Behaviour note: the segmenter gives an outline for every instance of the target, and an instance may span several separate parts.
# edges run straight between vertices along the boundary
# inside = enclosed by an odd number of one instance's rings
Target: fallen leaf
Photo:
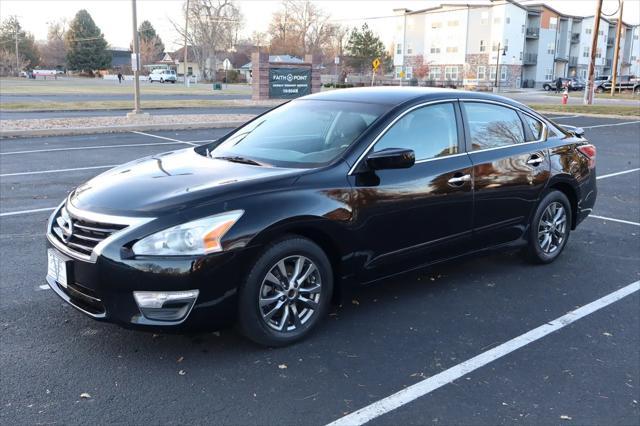
[[[92,398],[90,394],[85,392],[80,394],[80,398],[84,399],[88,399]]]
[[[184,358],[185,357],[181,356],[177,359],[177,363],[181,363],[184,359]]]
[[[612,334],[607,332],[605,332],[601,333],[605,336],[610,337],[612,336]]]
[[[567,415],[562,415],[561,414],[560,419],[565,420],[572,420],[572,417],[571,417]]]
[[[179,370],[178,374],[182,376],[186,375],[186,371],[182,370]]]
[[[354,305],[358,305],[360,304],[359,301],[354,299],[353,301],[352,299],[352,304]]]
[[[286,369],[288,368],[286,364],[281,364],[277,366],[279,367],[277,368],[282,369]]]

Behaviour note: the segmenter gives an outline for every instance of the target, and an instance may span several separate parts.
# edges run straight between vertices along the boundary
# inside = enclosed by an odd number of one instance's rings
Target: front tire
[[[249,272],[245,281],[239,289],[239,325],[244,335],[256,343],[267,346],[285,346],[300,340],[307,336],[327,314],[333,290],[333,275],[330,261],[322,249],[310,240],[302,237],[291,236],[277,241],[266,248]]]
[[[529,239],[526,253],[529,260],[534,263],[543,264],[547,264],[553,262],[561,253],[566,245],[570,234],[572,219],[571,205],[565,194],[557,190],[553,190],[545,195],[540,202],[533,217],[529,227]]]

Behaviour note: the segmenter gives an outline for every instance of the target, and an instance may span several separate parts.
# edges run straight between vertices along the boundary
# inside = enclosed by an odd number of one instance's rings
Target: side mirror
[[[366,161],[369,167],[374,170],[398,169],[411,168],[415,163],[415,155],[414,151],[410,149],[392,148],[388,148],[380,151],[369,154]]]

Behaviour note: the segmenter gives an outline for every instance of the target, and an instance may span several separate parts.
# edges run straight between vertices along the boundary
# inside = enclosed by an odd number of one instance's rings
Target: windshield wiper
[[[216,159],[245,164],[255,165],[258,166],[262,166],[262,164],[254,160],[239,156],[220,156],[218,157],[211,157],[215,159]]]

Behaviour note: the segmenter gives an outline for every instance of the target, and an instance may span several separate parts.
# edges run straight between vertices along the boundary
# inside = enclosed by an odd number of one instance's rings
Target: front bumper
[[[237,292],[253,249],[244,249],[195,258],[114,259],[102,254],[92,262],[72,258],[62,253],[48,241],[48,248],[56,250],[56,255],[67,262],[67,287],[62,286],[49,276],[45,280],[59,297],[81,312],[97,320],[115,323],[128,328],[168,329],[213,329],[227,326],[233,323],[236,316]],[[194,304],[189,307],[183,319],[165,321],[146,318],[141,311],[134,297],[134,291],[172,292],[198,290],[198,295]]]

